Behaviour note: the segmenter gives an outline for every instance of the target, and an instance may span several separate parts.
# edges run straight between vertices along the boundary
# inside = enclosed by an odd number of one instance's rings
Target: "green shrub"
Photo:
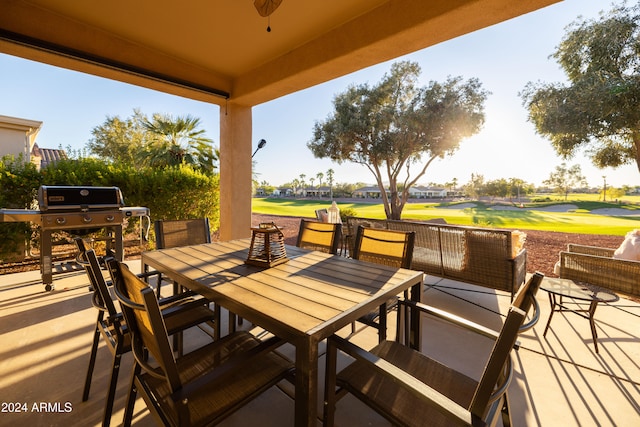
[[[113,164],[95,158],[85,158],[81,159],[61,161],[43,171],[45,183],[51,185],[118,186],[122,192],[127,206],[144,206],[150,209],[152,221],[159,219],[184,219],[202,217],[209,217],[212,229],[217,229],[219,225],[219,182],[218,175],[208,175],[194,169],[188,165],[166,168],[137,168],[131,165]]]
[[[22,157],[4,156],[0,162],[0,207],[18,209],[34,208],[34,201],[37,195],[37,190],[41,183],[41,175],[33,164],[25,162]],[[25,244],[31,237],[34,226],[29,223],[0,223],[0,259],[9,260],[19,260],[21,256],[14,257],[22,252]]]
[[[39,171],[32,165],[6,157],[0,165],[0,208],[36,208],[37,194],[39,185],[110,186],[116,186],[121,189],[127,206],[144,206],[149,208],[152,221],[159,219],[183,219],[203,217],[209,218],[211,229],[216,231],[219,227],[219,178],[217,174],[211,175],[200,172],[187,165],[167,168],[136,168],[132,165],[114,164],[96,158],[86,158],[61,160]],[[33,226],[28,223],[0,224],[0,260],[4,251],[16,251],[18,241],[25,241]]]
[[[552,200],[551,198],[547,196],[548,197],[541,197],[535,198],[530,201],[533,203],[538,203],[551,202]]]
[[[191,166],[184,165],[174,168],[163,169],[151,168],[146,168],[139,171],[130,170],[121,170],[122,174],[114,179],[114,184],[121,188],[128,205],[149,207],[152,220],[163,219],[183,219],[203,217],[209,217],[211,228],[215,230],[219,227],[219,175],[207,175],[195,170]],[[130,178],[135,175],[135,179]]]
[[[92,158],[82,158],[78,159],[65,159],[49,165],[41,171],[44,185],[94,186],[113,186],[113,177],[116,173],[117,167],[100,159]]]
[[[348,216],[349,217],[359,216],[358,215],[356,210],[352,208],[341,208],[340,210],[340,214],[341,220],[345,225],[347,221]]]

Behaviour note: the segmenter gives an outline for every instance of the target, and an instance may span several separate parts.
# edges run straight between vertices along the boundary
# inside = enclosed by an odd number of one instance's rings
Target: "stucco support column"
[[[252,182],[251,184],[252,172],[251,152],[252,146],[252,112],[251,107],[239,105],[229,102],[227,106],[222,106],[220,110],[220,239],[224,241],[233,239],[249,237],[251,222]]]

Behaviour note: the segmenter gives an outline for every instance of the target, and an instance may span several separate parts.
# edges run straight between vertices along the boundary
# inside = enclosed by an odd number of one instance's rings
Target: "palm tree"
[[[200,125],[200,119],[189,115],[175,118],[169,115],[154,114],[151,120],[144,118],[142,122],[143,127],[148,133],[148,140],[145,145],[145,150],[141,153],[142,161],[153,167],[167,167],[188,164],[207,173],[212,173],[216,167],[214,162],[219,159],[219,151],[213,148],[212,140],[206,137],[204,129],[197,129]]]
[[[334,173],[333,169],[328,169],[327,171],[327,175],[328,181],[330,188],[330,198],[332,201],[333,197],[333,185]]]
[[[292,181],[292,185],[294,193],[294,196],[298,197],[297,196],[297,191],[300,185],[300,181],[297,178]]]

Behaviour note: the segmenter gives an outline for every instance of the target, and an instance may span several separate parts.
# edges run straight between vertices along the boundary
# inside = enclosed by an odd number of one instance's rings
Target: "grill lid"
[[[41,186],[38,191],[38,195],[39,207],[41,211],[56,210],[80,211],[110,209],[116,209],[124,206],[124,200],[121,192],[118,187],[69,186]]]

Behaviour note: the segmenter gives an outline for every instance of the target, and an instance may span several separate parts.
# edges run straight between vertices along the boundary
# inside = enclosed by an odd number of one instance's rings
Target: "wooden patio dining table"
[[[142,254],[142,264],[156,269],[186,288],[199,293],[228,310],[284,339],[295,346],[295,426],[309,426],[317,424],[318,374],[318,343],[365,314],[375,309],[391,297],[411,288],[411,298],[419,301],[423,277],[422,272],[361,262],[343,257],[286,246],[288,262],[267,269],[245,264],[251,239],[230,241],[151,251]],[[413,345],[419,343],[419,322],[412,322]]]

